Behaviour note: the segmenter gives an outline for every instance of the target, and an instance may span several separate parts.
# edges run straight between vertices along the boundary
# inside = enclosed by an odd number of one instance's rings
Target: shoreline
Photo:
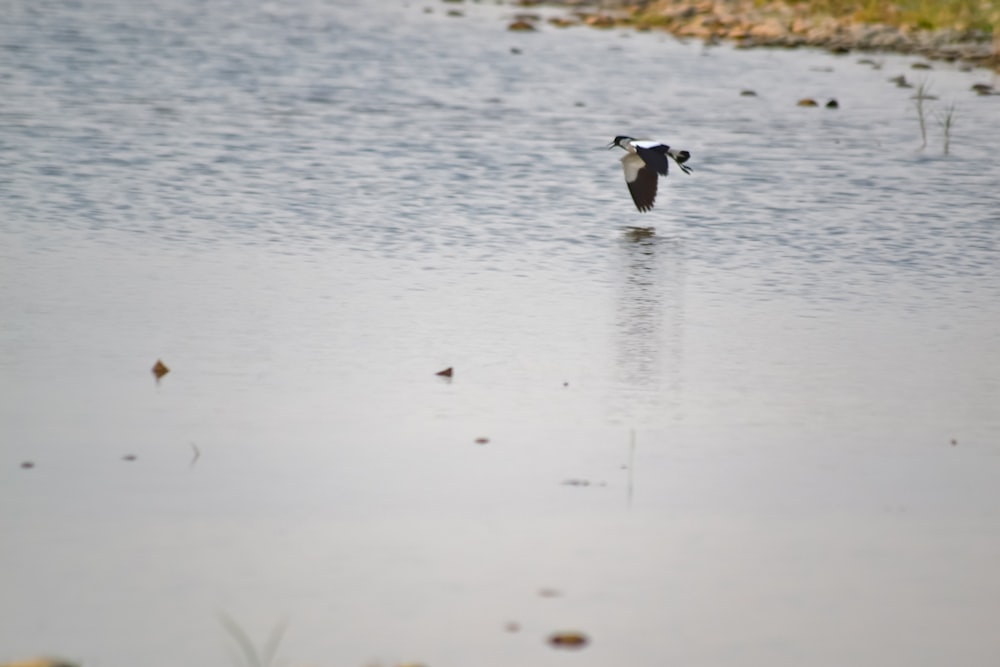
[[[981,67],[1000,74],[1000,28],[992,32],[974,28],[921,29],[915,26],[862,22],[850,16],[836,16],[814,9],[807,3],[792,4],[778,0],[762,4],[749,0],[660,0],[612,8],[595,7],[593,3],[576,0],[557,1],[545,3],[569,10],[569,16],[549,18],[547,22],[557,27],[584,25],[597,28],[632,27],[640,31],[663,30],[678,37],[700,39],[710,44],[725,41],[733,42],[739,48],[773,47],[780,48],[813,47],[840,54],[852,52],[920,55],[930,60],[958,63],[966,68]],[[510,29],[530,30],[539,16],[520,13]],[[539,4],[529,0],[523,0],[517,4],[524,9]]]

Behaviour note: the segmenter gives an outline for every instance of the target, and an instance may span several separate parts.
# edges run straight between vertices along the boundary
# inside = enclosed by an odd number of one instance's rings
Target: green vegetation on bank
[[[950,29],[960,31],[975,30],[1000,35],[1000,0],[704,0],[648,0],[634,5],[633,22],[650,27],[670,23],[677,7],[684,4],[694,6],[699,14],[710,12],[711,5],[721,5],[738,12],[751,9],[770,14],[789,14],[817,19],[828,16],[842,22],[850,22],[887,25],[905,30],[935,30]]]
[[[805,8],[812,14],[822,15],[827,14],[837,18],[846,18],[865,23],[878,23],[911,29],[928,30],[946,29],[965,30],[971,29],[991,32],[1000,27],[1000,0],[789,0],[788,4]],[[758,7],[766,3],[760,0],[754,0]]]

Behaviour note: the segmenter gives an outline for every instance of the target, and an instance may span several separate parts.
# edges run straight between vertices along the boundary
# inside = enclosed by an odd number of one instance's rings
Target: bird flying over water
[[[674,160],[683,172],[690,173],[692,169],[684,164],[691,157],[687,150],[675,150],[666,145],[656,141],[637,140],[620,134],[609,144],[608,149],[617,146],[625,150],[626,154],[621,160],[623,166],[626,183],[637,208],[641,212],[651,210],[657,193],[658,175],[668,175],[669,158]]]

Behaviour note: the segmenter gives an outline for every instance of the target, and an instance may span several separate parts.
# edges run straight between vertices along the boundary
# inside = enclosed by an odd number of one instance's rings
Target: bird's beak
[[[606,148],[609,149],[613,148],[616,144],[614,142],[610,142]]]

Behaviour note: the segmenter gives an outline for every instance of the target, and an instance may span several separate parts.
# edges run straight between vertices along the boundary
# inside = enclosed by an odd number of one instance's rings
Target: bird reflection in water
[[[684,330],[684,291],[685,273],[682,238],[657,236],[652,228],[631,227],[626,229],[621,243],[622,267],[619,288],[616,323],[617,373],[627,398],[623,416],[633,422],[640,417],[641,405],[653,410],[659,422],[666,407],[679,408],[682,391],[682,369]]]

